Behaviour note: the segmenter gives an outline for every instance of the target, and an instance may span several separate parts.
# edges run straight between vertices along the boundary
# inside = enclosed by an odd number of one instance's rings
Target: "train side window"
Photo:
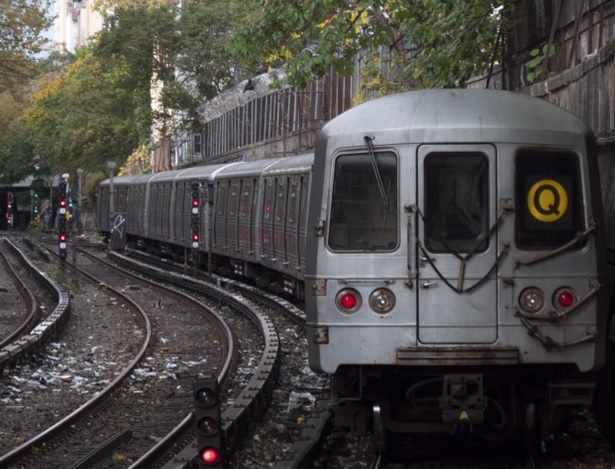
[[[540,149],[523,149],[517,153],[515,161],[515,203],[516,207],[515,240],[518,248],[530,250],[541,250],[557,248],[573,239],[578,231],[584,231],[584,210],[582,200],[581,180],[578,157],[573,153],[561,151],[547,151]]]
[[[336,160],[331,205],[331,217],[328,236],[328,246],[335,251],[394,251],[398,246],[398,200],[397,187],[398,183],[397,166],[397,156],[392,152],[378,152],[372,153],[340,155]]]
[[[425,176],[425,206],[424,210],[425,226],[424,238],[428,250],[435,253],[456,252],[469,252],[475,250],[489,229],[488,209],[489,211],[488,195],[489,185],[487,157],[481,153],[433,153],[427,156],[424,168]],[[484,240],[477,252],[486,251],[490,241]]]

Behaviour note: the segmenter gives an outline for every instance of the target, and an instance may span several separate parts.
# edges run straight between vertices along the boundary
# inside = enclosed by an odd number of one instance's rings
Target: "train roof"
[[[257,176],[263,174],[270,174],[279,171],[283,171],[286,173],[294,171],[302,171],[309,170],[313,161],[313,154],[305,154],[296,156],[273,159],[267,159],[245,162],[236,167],[224,167],[215,177],[232,177],[237,175],[244,176],[248,175]]]
[[[291,173],[292,172],[302,172],[309,171],[313,163],[314,155],[311,153],[296,156],[283,158],[279,160],[273,165],[269,166],[264,172],[264,174],[273,174],[277,172]]]
[[[336,146],[360,144],[364,137],[379,134],[373,144],[469,142],[507,142],[544,143],[545,139],[557,139],[568,134],[568,140],[573,137],[594,135],[591,129],[578,117],[546,101],[518,93],[496,90],[447,89],[443,90],[419,90],[390,95],[367,102],[348,110],[325,125],[318,138],[317,146],[330,138],[336,138]],[[565,136],[561,143],[566,144]]]

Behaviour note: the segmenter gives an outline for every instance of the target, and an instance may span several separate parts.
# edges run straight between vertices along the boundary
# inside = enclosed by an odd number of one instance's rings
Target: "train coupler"
[[[455,428],[463,427],[467,426],[471,428],[474,424],[481,424],[484,420],[484,413],[486,409],[486,400],[483,391],[483,377],[479,374],[452,374],[443,376],[443,384],[442,395],[440,399],[440,407],[442,414],[443,422],[453,424]]]

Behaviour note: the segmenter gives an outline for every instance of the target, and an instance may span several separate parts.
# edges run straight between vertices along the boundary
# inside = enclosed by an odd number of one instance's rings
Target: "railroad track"
[[[255,399],[252,404],[243,404],[243,389],[249,389],[246,378],[241,384],[233,383],[234,388],[223,408],[224,429],[232,456],[228,466],[233,467],[275,463],[275,468],[324,467],[406,467],[420,469],[436,462],[444,467],[501,467],[501,462],[495,462],[486,458],[476,460],[472,454],[459,450],[443,456],[440,452],[430,453],[428,443],[414,443],[410,458],[396,460],[379,457],[367,448],[357,450],[357,446],[368,446],[367,440],[328,433],[333,428],[326,409],[321,412],[315,410],[290,412],[284,424],[269,422],[280,417],[280,407],[288,404],[288,392],[284,390],[285,396],[281,405],[274,402],[269,410],[264,410],[271,393],[278,395],[285,385],[269,385],[261,386],[264,397]],[[162,268],[151,267],[146,255],[136,261],[111,252],[113,263],[122,263],[127,268],[139,270],[146,276],[154,275],[149,269],[157,270],[156,275],[161,282],[170,283],[194,296],[207,296],[208,300],[225,310],[233,308],[226,301],[237,302],[243,305],[258,303],[264,314],[273,318],[273,326],[267,325],[260,327],[277,329],[277,332],[294,329],[296,334],[287,338],[281,333],[279,340],[282,350],[282,363],[272,375],[280,374],[278,381],[293,381],[293,377],[285,377],[283,360],[291,355],[288,344],[302,335],[302,311],[258,290],[227,279],[196,279],[191,275],[183,275],[183,266],[173,266],[167,261],[162,263]],[[190,467],[196,454],[193,435],[189,431],[175,447],[175,456],[163,462],[156,456],[146,461],[147,455],[131,462],[131,467],[150,467],[161,466],[167,468]],[[547,456],[540,458],[537,467],[555,467],[564,460],[578,459],[585,460],[577,452],[562,456]],[[320,400],[326,401],[327,389],[321,382],[320,387],[307,384],[302,388],[295,382],[289,385],[298,393],[307,390],[318,396]],[[269,441],[257,442],[259,435],[267,435],[265,428],[269,425],[285,426],[284,433],[288,438],[274,434],[273,443]],[[508,458],[507,463],[510,468],[532,468],[535,464],[532,458],[521,458],[519,453],[513,453],[515,460]],[[273,459],[254,460],[256,454],[276,454]],[[253,423],[260,413],[266,413],[265,421],[257,427]],[[256,428],[250,436],[246,451],[245,429],[249,427]],[[91,467],[91,459],[82,457],[79,467]],[[188,414],[184,423],[186,428],[191,428],[194,424]],[[286,373],[295,377],[300,376],[302,372],[296,369]],[[285,314],[288,320],[279,320],[281,310],[291,311]],[[118,440],[134,437],[117,432]],[[301,424],[288,423],[292,418],[301,419]],[[109,445],[118,449],[116,441],[110,439]],[[168,436],[169,440],[178,441],[176,437]],[[232,407],[234,402],[240,403],[237,408]],[[158,459],[159,463],[152,463],[153,459]],[[444,444],[440,439],[439,448]]]
[[[7,241],[5,241],[0,248],[0,260],[7,278],[7,284],[3,285],[3,293],[8,293],[4,297],[2,312],[0,316],[2,323],[0,330],[0,349],[4,348],[26,332],[33,328],[39,321],[41,316],[41,312],[34,295],[32,291],[23,279],[23,266],[21,276],[16,270],[17,266],[12,263],[9,259],[10,255],[6,247]],[[18,314],[21,309],[23,314]],[[14,298],[19,297],[21,300]],[[15,295],[15,291],[19,293]]]
[[[6,295],[3,299],[2,317],[15,315],[15,317],[4,324],[3,329],[6,333],[0,340],[0,371],[25,361],[49,342],[57,337],[66,322],[70,309],[69,298],[57,282],[35,266],[9,239],[4,238],[0,241],[2,248],[2,256],[6,281],[11,283],[4,287]],[[23,319],[19,319],[19,309],[24,310]],[[14,297],[21,296],[21,302]]]
[[[63,448],[67,444],[66,427],[74,426],[81,435],[76,438],[87,439],[82,436],[88,428],[94,425],[100,426],[106,413],[113,415],[109,408],[118,407],[117,403],[131,392],[121,390],[127,386],[126,381],[133,374],[143,369],[143,359],[157,347],[160,348],[160,337],[153,337],[150,316],[154,317],[154,323],[163,321],[165,314],[160,314],[166,300],[151,302],[152,297],[160,299],[161,295],[146,291],[144,287],[135,287],[134,279],[127,280],[126,274],[120,279],[117,274],[113,274],[110,267],[99,268],[93,261],[82,262],[80,256],[76,266],[84,276],[88,270],[91,280],[99,290],[112,295],[117,305],[120,301],[124,304],[140,302],[150,304],[150,308],[157,310],[146,313],[143,308],[135,307],[139,314],[133,313],[139,320],[144,340],[140,347],[140,351],[116,379],[93,399],[65,419],[0,458],[0,466],[19,463],[29,467],[38,467],[45,464],[52,466],[60,461],[62,466],[69,466],[82,459],[89,459],[88,466],[96,453],[104,453],[103,447],[109,448],[108,440],[117,435],[109,435],[107,439],[101,443],[86,445],[77,450],[71,447],[69,456]],[[174,399],[170,396],[161,395],[151,398],[155,404],[152,412],[142,411],[144,418],[139,423],[127,425],[130,431],[118,431],[117,434],[130,434],[129,444],[133,445],[139,441],[146,441],[147,448],[141,447],[135,450],[139,458],[154,445],[151,438],[164,439],[167,433],[173,433],[174,429],[168,429],[169,425],[163,421],[172,419],[174,427],[189,414],[192,404],[191,391]],[[120,409],[121,416],[109,417],[112,421],[103,426],[111,429],[121,427],[121,423],[126,415],[125,409]],[[178,384],[174,383],[170,387],[183,387],[189,390],[193,378],[186,374],[178,377]],[[35,457],[30,454],[33,448],[41,449],[44,445],[54,448],[54,451],[39,452]],[[218,344],[226,342],[226,338],[218,335],[209,342]],[[113,395],[113,406],[104,403],[102,411],[100,401]],[[222,352],[218,351],[218,359],[232,349],[232,345],[223,347]],[[230,366],[225,361],[214,365],[219,371]],[[63,441],[55,444],[52,438],[61,433]],[[89,418],[86,423],[74,424],[78,420],[83,421],[84,418]],[[126,445],[128,438],[117,439]],[[200,339],[207,338],[207,334],[201,332]],[[195,330],[194,323],[187,330]],[[91,417],[83,417],[88,411]],[[92,411],[95,407],[96,411],[92,418]],[[179,329],[183,327],[177,320]],[[47,463],[43,463],[43,458],[47,458]],[[141,278],[140,285],[145,283]],[[136,300],[137,295],[142,298]],[[156,286],[157,290],[163,287]],[[169,394],[167,385],[166,393]],[[183,406],[183,411],[178,410]]]
[[[261,330],[266,332],[263,339],[263,351],[257,368],[250,373],[251,377],[240,391],[235,391],[228,404],[224,405],[224,430],[229,447],[235,446],[252,423],[266,408],[268,399],[271,395],[280,356],[279,343],[275,329],[267,315],[261,312],[244,297],[239,295],[235,292],[229,294],[222,288],[210,285],[206,287],[200,286],[199,290],[205,288],[207,297],[219,306],[223,305],[223,309],[238,308]],[[96,453],[108,453],[112,449],[118,452],[127,440],[134,439],[134,432],[117,432],[117,434],[100,444],[98,449],[91,450],[88,454],[82,456],[76,467],[88,467],[97,459]],[[151,454],[158,450],[142,451],[142,457],[136,458],[131,458],[132,467],[151,467],[152,460],[159,457]],[[107,280],[99,280],[105,272],[95,274],[99,288],[112,289],[113,281]],[[188,413],[181,426],[185,429],[193,424]],[[175,436],[161,437],[162,440],[169,440],[167,446],[179,438]],[[91,267],[79,266],[82,271],[95,269]],[[182,283],[175,279],[171,283],[177,284]],[[126,288],[125,281],[116,286],[122,285]],[[128,285],[133,295],[134,290]],[[188,458],[194,458],[192,453]],[[180,289],[173,287],[176,292]],[[76,264],[83,264],[79,260]],[[195,289],[194,284],[190,288]]]

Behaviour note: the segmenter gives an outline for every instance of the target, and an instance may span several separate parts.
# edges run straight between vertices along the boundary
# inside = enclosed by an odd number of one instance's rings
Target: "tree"
[[[27,134],[18,120],[19,107],[9,93],[4,93],[0,95],[0,107],[3,111],[0,114],[0,128],[4,129],[0,134],[0,185],[11,185],[36,172],[35,164],[32,148],[27,141]]]
[[[40,34],[51,25],[51,18],[47,16],[46,9],[49,4],[47,0],[0,0],[0,92],[7,90],[13,90],[27,79],[32,78],[37,70],[36,54],[40,53],[47,42]]]
[[[187,3],[186,7],[182,9],[178,25],[179,31],[177,49],[173,64],[177,73],[174,80],[167,83],[163,93],[163,103],[167,108],[182,112],[190,123],[198,123],[197,107],[205,101],[214,97],[235,84],[236,63],[230,51],[229,45],[234,35],[258,10],[255,0],[195,0]]]
[[[173,58],[178,40],[176,22],[177,11],[174,5],[165,3],[148,5],[141,3],[129,6],[118,6],[105,22],[105,27],[99,35],[93,50],[96,57],[109,67],[127,70],[122,86],[131,92],[130,98],[134,106],[134,118],[139,137],[139,145],[149,144],[153,122],[158,121],[164,126],[168,117],[164,109],[158,107],[154,110],[151,97],[159,98],[159,87],[174,79]],[[137,148],[137,144],[131,151]]]
[[[138,136],[135,120],[136,106],[133,100],[133,89],[126,84],[131,82],[131,68],[114,63],[110,68],[94,56],[91,50],[84,48],[78,52],[76,59],[64,72],[44,81],[33,95],[23,115],[23,120],[30,133],[28,141],[32,144],[35,155],[43,161],[56,173],[73,172],[80,167],[89,172],[104,170],[106,161],[114,160],[121,164],[138,145]]]
[[[304,87],[316,77],[322,77],[330,65],[342,76],[354,72],[357,59],[366,61],[372,86],[390,87],[392,83],[399,87],[463,87],[472,75],[483,72],[495,55],[499,34],[509,26],[503,10],[510,2],[486,0],[417,0],[410,2],[399,0],[358,0],[350,2],[335,0],[269,0],[263,3],[264,13],[262,18],[239,34],[234,45],[235,56],[244,64],[254,69],[265,66],[285,66],[287,83]],[[378,62],[388,55],[392,56],[388,62],[391,72],[385,76],[374,74],[374,67],[383,71]]]

